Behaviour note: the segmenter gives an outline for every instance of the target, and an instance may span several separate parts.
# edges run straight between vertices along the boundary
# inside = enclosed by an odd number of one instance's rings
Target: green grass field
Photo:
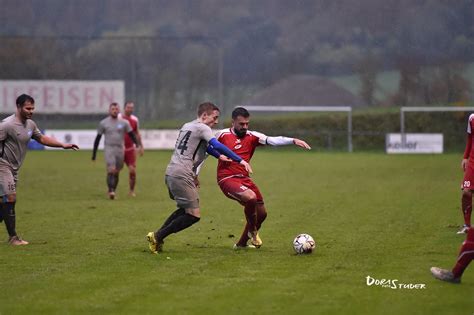
[[[189,229],[168,237],[163,254],[153,255],[147,252],[146,233],[157,228],[176,206],[169,198],[162,177],[171,152],[148,152],[139,160],[137,198],[127,198],[127,174],[122,172],[117,201],[106,200],[105,170],[101,155],[95,164],[90,161],[90,152],[29,152],[20,174],[17,208],[17,230],[32,245],[12,248],[4,243],[0,245],[0,314],[200,314],[474,314],[474,265],[467,269],[460,286],[434,280],[429,271],[430,266],[452,267],[463,237],[454,234],[462,220],[460,209],[460,154],[391,156],[373,153],[323,153],[273,149],[264,149],[256,153],[253,162],[254,178],[264,194],[269,215],[261,231],[262,249],[234,252],[232,247],[244,224],[243,210],[238,204],[224,197],[215,183],[215,160],[208,159],[201,175],[202,220]],[[311,234],[317,242],[317,249],[311,256],[294,256],[291,243],[295,235],[303,232]],[[377,279],[397,279],[399,283],[425,284],[425,289],[392,289],[366,284],[367,275]],[[2,223],[2,238],[8,238]]]

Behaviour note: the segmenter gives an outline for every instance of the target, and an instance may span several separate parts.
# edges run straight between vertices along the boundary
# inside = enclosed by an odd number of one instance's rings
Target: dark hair
[[[251,115],[250,114],[244,107],[236,107],[232,112],[232,119],[236,119],[239,116],[243,116],[241,117],[247,118]]]
[[[20,108],[24,106],[26,102],[31,102],[29,103],[33,104],[35,103],[34,99],[30,96],[26,94],[21,94],[23,95],[18,96],[16,100],[16,104],[17,108]]]
[[[113,106],[118,106],[120,105],[116,102],[112,102],[109,106],[109,108]]]
[[[124,104],[124,109],[127,105],[127,104],[131,103],[134,104],[134,102],[130,100],[126,101]]]
[[[209,114],[213,111],[215,110],[220,111],[218,107],[214,104],[209,102],[207,102],[200,104],[198,107],[197,114],[199,118],[203,113],[207,113]]]

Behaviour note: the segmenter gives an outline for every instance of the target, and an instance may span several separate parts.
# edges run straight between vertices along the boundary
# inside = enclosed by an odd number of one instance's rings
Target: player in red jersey
[[[462,275],[467,267],[474,258],[474,227],[467,228],[467,238],[463,243],[460,250],[455,266],[450,270],[443,269],[436,267],[431,267],[431,272],[435,278],[445,281],[455,283],[460,283]]]
[[[249,174],[245,169],[236,163],[232,163],[219,160],[217,170],[217,179],[219,186],[224,194],[229,198],[237,201],[244,206],[244,210],[246,218],[246,224],[243,232],[238,242],[234,245],[234,249],[238,249],[248,247],[260,247],[262,242],[259,236],[258,231],[266,217],[267,213],[262,195],[258,188],[249,176]],[[219,131],[216,136],[218,140],[244,159],[246,162],[250,162],[256,148],[262,145],[270,145],[277,146],[294,144],[305,149],[312,149],[305,141],[296,138],[280,137],[270,137],[258,132],[248,130],[250,117],[249,111],[242,107],[236,107],[232,113],[232,127]],[[207,152],[217,157],[220,156],[210,147]],[[246,244],[250,238],[252,246]]]
[[[461,187],[462,189],[462,209],[464,220],[464,226],[456,233],[461,234],[466,233],[471,225],[472,201],[472,192],[474,189],[474,147],[473,143],[474,139],[472,133],[474,125],[474,114],[471,114],[469,117],[467,129],[467,141],[463,159],[461,165],[464,172],[464,177],[463,182]]]
[[[128,134],[125,134],[124,139],[125,151],[124,158],[124,162],[127,166],[129,170],[129,195],[135,198],[136,172],[136,160],[137,150],[139,155],[143,156],[144,152],[143,145],[137,149],[133,141]],[[139,119],[133,114],[134,110],[134,103],[131,101],[127,101],[124,105],[124,113],[120,116],[129,122],[131,126],[133,131],[137,137],[137,140],[142,143],[141,139],[141,135],[139,131]]]

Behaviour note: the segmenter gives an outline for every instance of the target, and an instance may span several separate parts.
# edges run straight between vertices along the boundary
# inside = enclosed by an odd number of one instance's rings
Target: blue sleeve
[[[224,145],[214,138],[212,138],[209,142],[209,143],[215,150],[224,155],[228,157],[234,161],[239,162],[243,159],[238,155],[236,154]]]
[[[220,154],[212,145],[208,145],[207,150],[206,148],[206,152],[210,155],[214,156],[215,158],[219,158]]]

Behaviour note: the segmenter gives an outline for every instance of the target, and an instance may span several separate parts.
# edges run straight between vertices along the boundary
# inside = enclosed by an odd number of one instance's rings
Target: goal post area
[[[236,107],[242,107],[246,108],[249,112],[286,112],[290,113],[299,112],[343,112],[347,113],[347,148],[348,152],[353,152],[352,133],[352,106],[280,106],[258,105],[240,105]]]
[[[406,146],[406,133],[405,122],[406,124],[405,117],[406,113],[411,112],[474,112],[474,107],[446,106],[437,107],[427,106],[418,106],[420,107],[412,106],[401,106],[400,109],[400,127],[401,141],[402,147]]]

